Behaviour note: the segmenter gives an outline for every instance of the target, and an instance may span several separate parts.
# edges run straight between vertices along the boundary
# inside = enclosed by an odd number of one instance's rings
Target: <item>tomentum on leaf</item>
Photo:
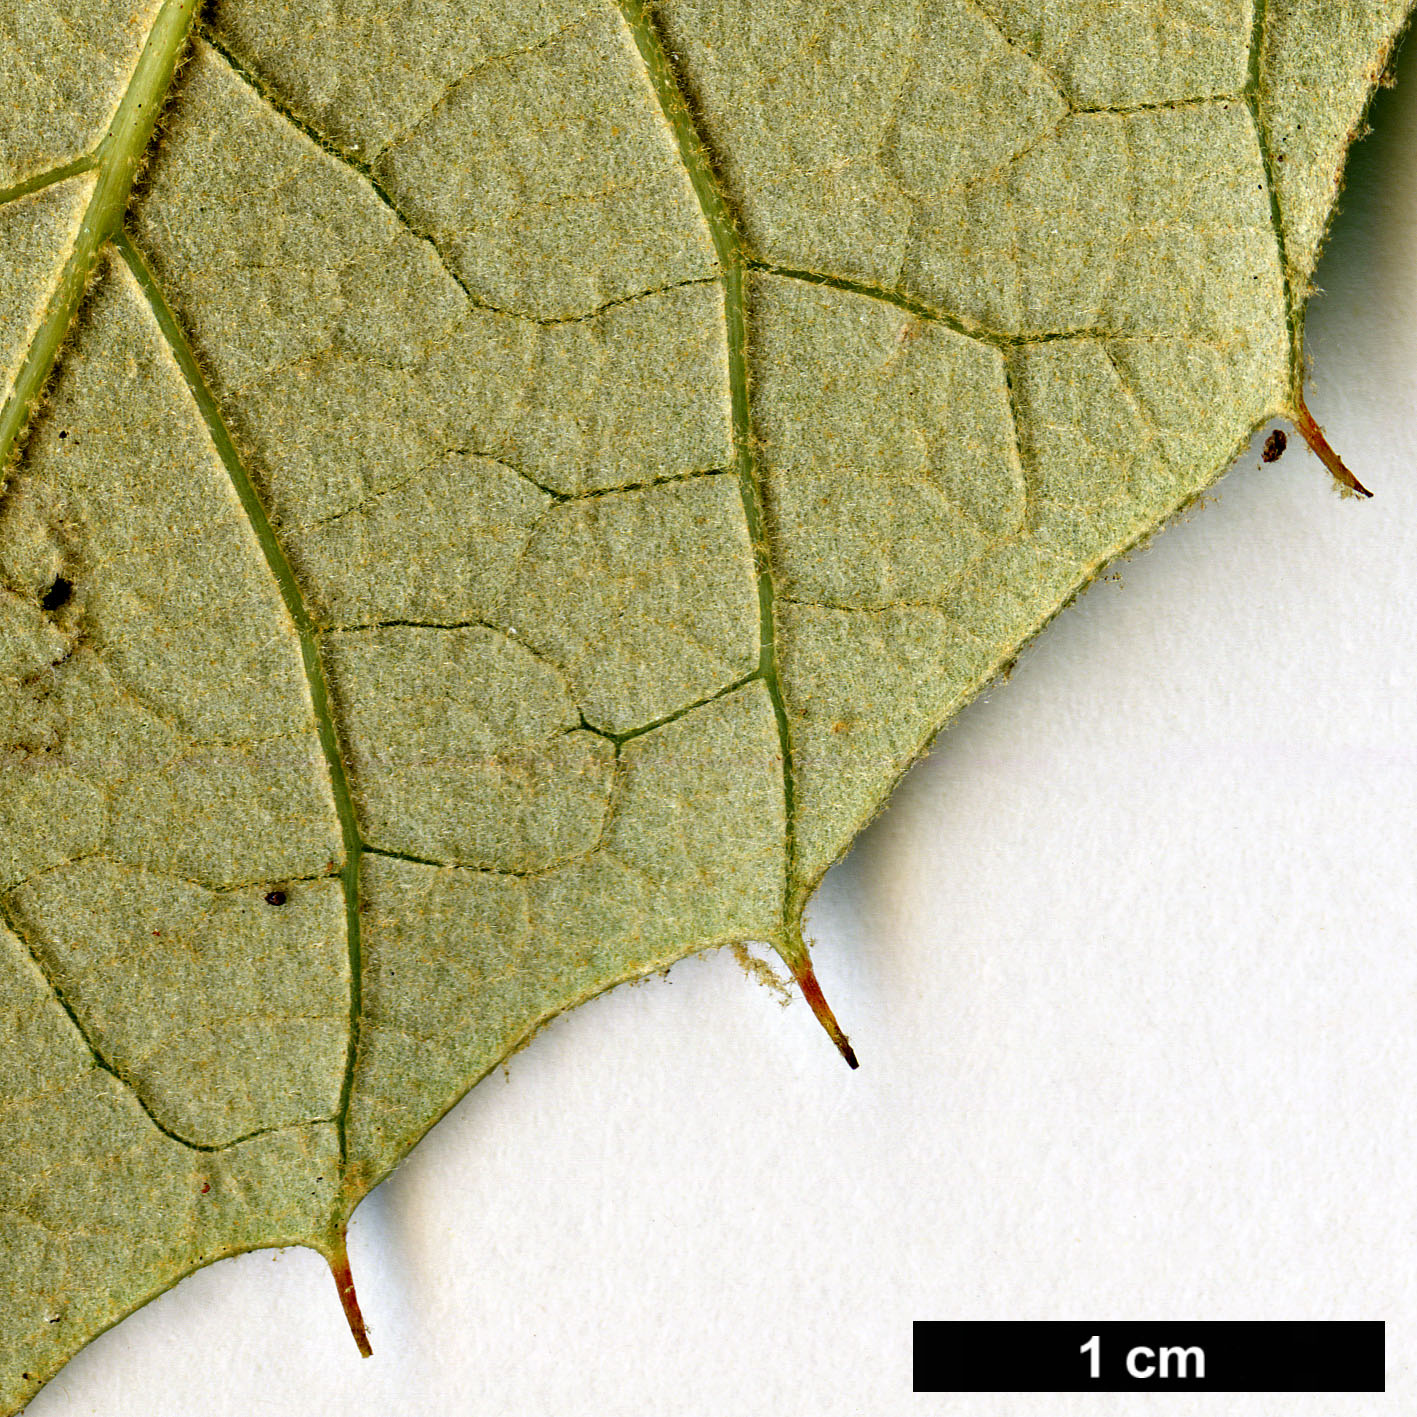
[[[841,0],[528,0],[295,4],[286,0],[12,0],[0,34],[0,724],[0,1411],[13,1412],[88,1339],[198,1266],[253,1247],[304,1243],[325,1253],[362,1344],[343,1236],[350,1211],[459,1097],[559,1011],[697,950],[757,940],[775,948],[846,1058],[855,1059],[814,978],[800,924],[807,897],[933,736],[1090,579],[1218,477],[1257,427],[1281,415],[1358,491],[1302,402],[1304,303],[1345,158],[1408,10],[1408,0]]]

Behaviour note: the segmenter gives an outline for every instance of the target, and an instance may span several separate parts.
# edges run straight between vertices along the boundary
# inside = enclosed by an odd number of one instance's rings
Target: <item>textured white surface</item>
[[[964,713],[821,892],[810,915],[821,977],[864,1062],[849,1075],[799,1002],[783,1011],[724,955],[682,963],[668,978],[610,995],[560,1021],[452,1114],[355,1217],[350,1251],[377,1355],[358,1360],[320,1258],[306,1251],[252,1255],[205,1270],[92,1345],[29,1408],[32,1417],[361,1417],[741,1414],[745,1417],[1045,1414],[1355,1417],[1410,1409],[1417,1398],[1417,1189],[1417,639],[1417,51],[1410,48],[1357,167],[1311,321],[1312,408],[1377,498],[1341,503],[1298,441],[1277,465],[1245,456],[1215,499],[1095,588],[1026,654],[1012,681]],[[1390,1392],[1366,1396],[912,1396],[909,1361],[912,1318],[1387,1318]]]

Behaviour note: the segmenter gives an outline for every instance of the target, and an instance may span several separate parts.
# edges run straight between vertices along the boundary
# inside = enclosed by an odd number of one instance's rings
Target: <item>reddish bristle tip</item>
[[[1359,481],[1331,445],[1322,429],[1316,422],[1300,394],[1297,399],[1297,409],[1294,416],[1294,426],[1305,440],[1311,450],[1321,461],[1342,489],[1363,498],[1372,498],[1373,493]]]
[[[355,1289],[343,1234],[341,1233],[331,1253],[326,1256],[337,1290],[344,1314],[361,1357],[372,1357],[372,1350]]]
[[[793,974],[815,1016],[849,1066],[853,1070],[859,1068],[859,1062],[851,1045],[824,996],[819,983],[809,962],[793,967]]]

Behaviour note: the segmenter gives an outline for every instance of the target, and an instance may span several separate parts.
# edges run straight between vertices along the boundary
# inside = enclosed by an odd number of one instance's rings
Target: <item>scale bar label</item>
[[[1381,1322],[1183,1322],[969,1322],[915,1321],[914,1326],[914,1392],[1060,1392],[1162,1390],[1253,1392],[1385,1392],[1385,1325]]]

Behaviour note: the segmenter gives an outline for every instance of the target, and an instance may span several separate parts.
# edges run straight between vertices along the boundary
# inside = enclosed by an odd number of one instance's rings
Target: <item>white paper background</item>
[[[799,1002],[783,1010],[724,954],[682,963],[668,978],[614,993],[561,1020],[470,1097],[355,1216],[350,1251],[377,1355],[358,1360],[321,1259],[303,1250],[245,1256],[205,1270],[95,1342],[29,1408],[32,1417],[368,1417],[695,1414],[1179,1414],[1371,1414],[1414,1410],[1417,1054],[1417,467],[1417,49],[1358,161],[1310,324],[1311,406],[1377,499],[1344,503],[1298,443],[1273,467],[1246,455],[1212,501],[1092,590],[1025,654],[1013,680],[968,709],[824,887],[810,913],[820,975],[864,1062],[850,1075]],[[1306,1398],[1220,1395],[912,1396],[909,1322],[918,1318],[1387,1318],[1390,1393]]]

